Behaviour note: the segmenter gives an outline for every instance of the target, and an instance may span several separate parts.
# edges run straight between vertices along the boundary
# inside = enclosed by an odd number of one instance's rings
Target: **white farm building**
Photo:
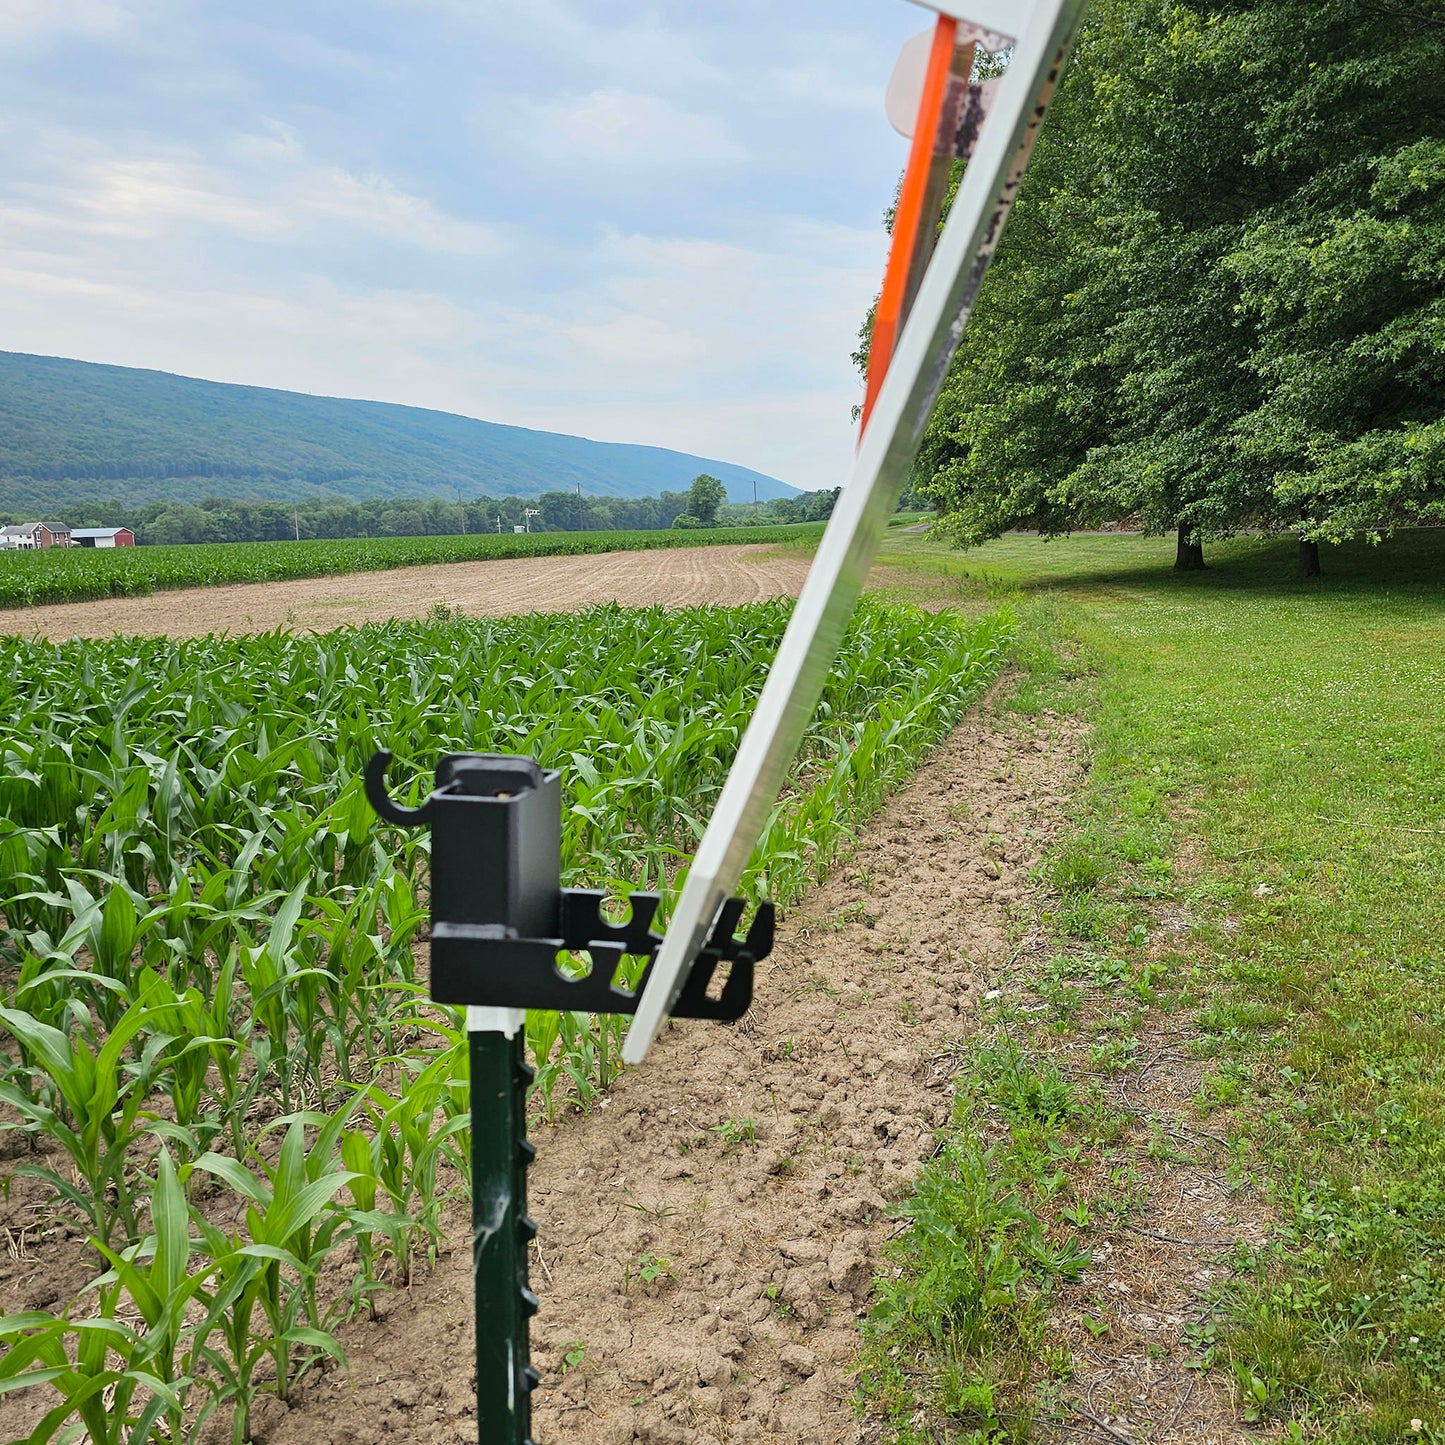
[[[75,528],[71,530],[72,544],[78,547],[110,548],[136,545],[133,532],[128,528]]]

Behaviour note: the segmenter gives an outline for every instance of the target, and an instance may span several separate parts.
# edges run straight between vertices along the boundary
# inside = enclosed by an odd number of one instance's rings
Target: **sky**
[[[855,448],[851,410],[862,390],[848,355],[887,258],[882,220],[907,154],[883,115],[883,93],[900,45],[933,17],[907,0],[706,0],[661,5],[628,0],[32,0],[0,0],[0,348],[165,370],[217,380],[411,404],[606,440],[658,445],[743,464],[809,490],[843,483]]]

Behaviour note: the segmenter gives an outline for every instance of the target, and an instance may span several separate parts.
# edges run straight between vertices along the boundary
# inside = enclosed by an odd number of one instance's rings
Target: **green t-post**
[[[624,955],[652,959],[663,941],[651,928],[660,900],[656,893],[630,894],[628,922],[616,925],[602,916],[603,892],[561,887],[561,795],[559,774],[526,758],[485,754],[451,754],[439,760],[434,791],[419,808],[399,805],[386,793],[385,776],[392,755],[381,750],[369,760],[365,777],[367,797],[382,820],[401,827],[427,825],[432,829],[430,991],[435,1003],[466,1006],[472,1131],[471,1164],[478,1445],[530,1445],[531,1394],[540,1379],[529,1363],[530,1320],[539,1303],[528,1285],[527,1249],[537,1230],[527,1213],[526,1172],[535,1152],[526,1139],[526,1094],[534,1076],[524,1057],[526,1007],[604,1014],[628,1011],[634,999],[612,985]],[[744,940],[735,935],[746,904],[734,897],[723,902],[710,934],[688,964],[683,987],[669,1007],[676,1016],[732,1021],[742,1017],[751,1001],[754,964],[773,948],[773,906],[761,904]],[[588,950],[597,967],[581,979],[561,975],[556,964],[562,949]],[[730,965],[718,994],[710,992],[718,967]]]
[[[511,1038],[498,1029],[468,1031],[472,1121],[472,1224],[475,1301],[477,1422],[480,1445],[530,1445],[530,1398],[538,1378],[529,1361],[529,1318],[537,1309],[537,1299],[528,1286],[527,1248],[537,1228],[526,1212],[526,1171],[536,1151],[526,1140],[525,1099],[533,1073],[523,1056],[523,1029],[519,1027]]]
[[[439,761],[434,791],[420,808],[404,808],[387,797],[384,780],[391,754],[380,751],[367,766],[367,795],[382,819],[402,826],[429,825],[432,831],[430,879],[432,932],[431,995],[436,1002],[465,1005],[469,1047],[478,1438],[481,1445],[530,1445],[530,1395],[539,1380],[529,1361],[530,1318],[539,1304],[528,1285],[527,1248],[537,1228],[526,1212],[526,1171],[535,1151],[526,1139],[525,1104],[533,1073],[524,1059],[525,1012],[521,1007],[486,1004],[489,949],[506,947],[506,940],[552,938],[558,933],[560,904],[561,798],[559,775],[526,758],[484,754],[452,754]],[[448,928],[461,931],[469,941],[458,960],[438,945]],[[554,972],[555,945],[543,954]]]

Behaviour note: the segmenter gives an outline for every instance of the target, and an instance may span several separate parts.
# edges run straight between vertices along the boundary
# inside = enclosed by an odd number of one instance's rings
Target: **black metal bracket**
[[[434,792],[417,808],[400,807],[386,793],[385,776],[392,755],[380,751],[369,761],[364,779],[368,798],[381,818],[403,826],[432,826],[431,997],[438,1002],[633,1015],[662,941],[652,926],[661,899],[655,893],[630,894],[627,922],[611,923],[602,912],[603,892],[560,887],[560,775],[544,771],[529,759],[483,754],[452,754],[439,761]],[[724,904],[708,939],[694,961],[672,1011],[674,1016],[734,1022],[751,1006],[755,964],[770,953],[774,939],[774,908],[762,903],[744,937],[735,934],[746,904],[735,897]],[[628,988],[621,967],[625,957],[647,960],[634,986]],[[724,964],[728,971],[720,987],[714,986]]]

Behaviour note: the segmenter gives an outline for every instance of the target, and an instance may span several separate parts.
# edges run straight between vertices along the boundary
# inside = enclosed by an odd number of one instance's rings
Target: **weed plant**
[[[896,1211],[909,1225],[890,1250],[898,1268],[876,1280],[859,1377],[859,1404],[890,1421],[898,1445],[922,1445],[944,1438],[981,1445],[1032,1438],[1034,1386],[1052,1376],[1067,1377],[1069,1360],[1045,1350],[1045,1325],[1051,1285],[1057,1280],[1077,1280],[1091,1259],[1076,1230],[1047,1231],[1036,1205],[1068,1190],[1068,1165],[1079,1157],[1080,1112],[1071,1087],[1046,1059],[1034,1059],[1006,1041],[979,1049],[957,1083],[953,1124],[918,1179],[913,1196]]]

